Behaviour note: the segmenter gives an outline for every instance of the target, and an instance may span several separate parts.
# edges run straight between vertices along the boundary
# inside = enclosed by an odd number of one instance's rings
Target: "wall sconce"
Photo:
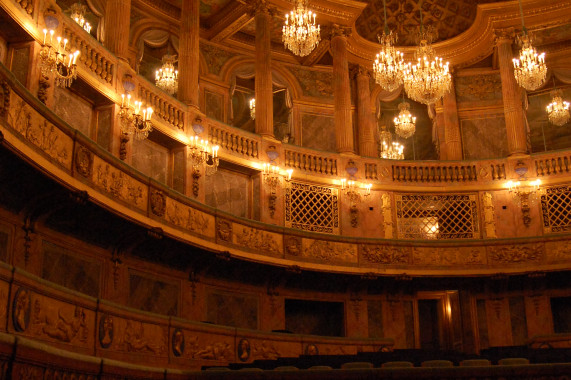
[[[345,193],[349,200],[350,206],[351,224],[355,229],[358,225],[358,211],[357,206],[361,201],[361,194],[360,189],[361,185],[357,182],[353,180],[348,180],[344,178],[341,181],[341,190]],[[371,194],[372,183],[364,184],[361,187],[365,189],[363,196],[367,197]]]
[[[201,175],[200,170],[203,163],[206,167],[206,175],[211,175],[216,173],[219,163],[218,151],[220,150],[218,145],[211,146],[207,140],[200,139],[198,135],[204,131],[204,127],[202,125],[202,120],[197,116],[192,126],[196,135],[190,138],[189,151],[189,160],[191,161],[193,170],[192,174],[193,180],[193,195],[197,198],[199,191],[199,183],[198,181]]]
[[[152,131],[152,124],[151,120],[153,111],[151,107],[144,108],[141,101],[137,101],[131,102],[131,94],[122,94],[121,108],[119,115],[121,122],[121,131],[125,134],[129,135],[134,134],[137,139],[142,140],[148,137],[148,133]]]
[[[71,14],[70,15],[71,18],[78,24],[88,33],[90,33],[91,29],[91,25],[85,20],[84,15],[85,15],[87,10],[86,6],[78,2],[71,5],[70,10]]]
[[[256,101],[254,97],[253,99],[251,99],[249,104],[250,110],[250,116],[252,120],[255,120],[255,105]]]
[[[519,202],[522,214],[524,226],[528,227],[531,221],[530,210],[530,196],[542,191],[540,188],[541,181],[538,179],[534,181],[528,181],[524,184],[521,183],[524,181],[510,181],[506,184],[515,201]]]
[[[281,173],[278,166],[271,165],[270,163],[263,163],[263,180],[266,185],[269,189],[269,207],[270,215],[273,219],[276,209],[277,189],[281,184],[281,180],[283,176],[285,183],[289,183],[291,180],[293,169],[288,169]]]
[[[40,68],[42,76],[49,77],[53,72],[55,75],[55,84],[63,88],[69,87],[75,78],[77,78],[77,69],[76,62],[80,52],[77,50],[72,53],[67,51],[70,47],[67,39],[63,39],[59,36],[54,38],[55,31],[52,29],[43,29],[44,36],[42,46],[39,53]]]

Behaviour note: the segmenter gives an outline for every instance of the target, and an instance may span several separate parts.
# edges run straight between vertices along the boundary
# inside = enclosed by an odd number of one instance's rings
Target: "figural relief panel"
[[[412,260],[414,265],[437,265],[441,266],[454,265],[482,265],[486,263],[486,258],[485,247],[452,247],[448,248],[442,247],[435,248],[425,247],[412,247]]]
[[[73,140],[67,135],[43,118],[39,113],[34,110],[22,99],[10,90],[10,108],[7,117],[8,124],[28,141],[34,145],[46,154],[54,161],[70,171],[71,168]]]
[[[221,361],[234,361],[234,336],[223,336],[205,333],[191,331],[183,329],[176,329],[173,333],[172,345],[173,355],[186,359]]]
[[[168,328],[160,325],[122,318],[117,316],[103,315],[100,320],[98,332],[100,347],[114,351],[129,353],[140,353],[155,356],[164,357],[168,355]]]
[[[148,190],[146,185],[134,179],[120,170],[98,157],[94,156],[92,181],[95,186],[120,201],[126,202],[144,211],[147,209],[147,202]]]
[[[545,246],[542,242],[537,244],[526,244],[494,246],[488,246],[488,261],[492,264],[515,264],[536,263],[542,261],[544,256]]]
[[[326,262],[341,262],[358,263],[358,247],[354,244],[332,242],[323,240],[303,239],[302,242],[302,257],[313,259]]]
[[[214,238],[214,216],[209,215],[168,197],[166,197],[163,202],[161,199],[151,203],[152,210],[155,215],[160,216],[164,213],[164,219],[168,222],[192,232],[212,238]],[[152,191],[151,196],[155,198],[159,197],[158,193],[162,194],[162,193]],[[161,211],[160,204],[164,203],[164,211]]]
[[[565,240],[563,241],[550,241],[545,243],[545,248],[546,262],[550,263],[559,262],[566,262],[571,261],[571,240]]]
[[[399,264],[406,264],[410,263],[411,257],[411,247],[402,247],[382,245],[361,245],[361,257],[364,262],[375,264],[386,264],[390,265]]]
[[[502,100],[502,96],[501,79],[499,73],[495,74],[470,76],[460,76],[455,78],[455,86],[457,97],[457,102],[491,101]]]
[[[283,251],[282,241],[282,237],[280,234],[272,233],[244,226],[234,223],[233,228],[233,243],[245,248],[255,250],[262,254],[277,256],[281,256]]]
[[[64,302],[34,292],[21,286],[14,296],[13,304],[12,323],[15,331],[42,340],[69,344],[74,347],[81,347],[87,349],[93,346],[93,333],[91,329],[95,322],[95,312],[82,306]]]

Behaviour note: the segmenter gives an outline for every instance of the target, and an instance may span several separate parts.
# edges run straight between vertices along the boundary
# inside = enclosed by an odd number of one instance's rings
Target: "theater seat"
[[[332,367],[325,365],[316,365],[309,368],[307,369],[312,370],[332,370]]]
[[[490,366],[491,362],[489,360],[485,359],[468,359],[460,362],[460,366],[465,367],[484,366]]]
[[[274,369],[274,370],[279,371],[295,371],[300,369],[294,366],[280,366],[275,368]]]
[[[500,359],[498,362],[499,365],[525,365],[529,364],[529,360],[525,358],[503,358],[505,359]]]
[[[412,362],[404,361],[392,361],[390,362],[386,362],[381,365],[382,368],[410,368],[414,367],[414,366]]]
[[[374,367],[373,363],[367,362],[350,362],[342,364],[341,369],[363,369],[372,368]]]
[[[421,363],[422,368],[423,367],[453,367],[453,362],[448,360],[429,360]]]

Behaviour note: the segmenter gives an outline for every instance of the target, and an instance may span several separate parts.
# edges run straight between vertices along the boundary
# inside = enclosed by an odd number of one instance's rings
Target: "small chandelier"
[[[192,162],[195,171],[199,171],[201,164],[205,163],[207,167],[212,169],[208,174],[212,174],[217,171],[217,167],[219,166],[219,160],[218,155],[219,145],[211,146],[207,140],[199,140],[199,136],[196,135],[190,138],[190,142],[189,157]]]
[[[77,23],[88,33],[90,33],[91,29],[91,25],[85,20],[84,16],[86,13],[86,6],[78,2],[71,5],[70,9],[71,13],[70,17]]]
[[[162,67],[156,71],[156,86],[168,93],[169,95],[173,95],[177,91],[178,87],[178,70],[175,70],[174,63],[176,63],[176,55],[170,55],[167,51],[167,54],[162,57]]]
[[[121,107],[119,114],[121,122],[121,129],[122,133],[130,135],[133,134],[138,140],[142,140],[148,137],[148,134],[153,130],[151,120],[153,111],[151,107],[146,108],[142,107],[142,102],[136,101],[131,104],[131,94],[124,95],[123,93]]]
[[[396,141],[393,141],[393,135],[383,125],[379,131],[379,143],[378,150],[380,158],[396,160],[404,160],[404,146]]]
[[[552,98],[552,102],[546,106],[549,121],[553,124],[557,126],[562,126],[568,122],[570,118],[569,107],[569,102],[563,101],[561,96],[562,94],[561,90],[553,90],[551,93]]]
[[[410,103],[403,101],[398,106],[399,112],[398,116],[394,118],[395,130],[396,134],[403,138],[408,138],[415,134],[415,127],[416,117],[412,116],[410,109]]]
[[[316,14],[307,10],[308,0],[296,0],[296,5],[295,9],[285,16],[285,24],[282,29],[283,34],[282,38],[285,48],[289,49],[296,55],[303,57],[311,53],[320,41],[320,26],[315,24]]]
[[[76,62],[80,52],[77,50],[73,53],[65,51],[69,40],[56,37],[54,42],[54,30],[43,29],[44,38],[42,46],[39,53],[40,68],[42,76],[48,77],[54,72],[56,85],[64,88],[69,87],[75,78],[77,78],[77,69]]]
[[[255,108],[255,102],[256,104],[255,98],[254,98],[250,100],[249,104],[250,112],[250,116],[252,120],[255,120],[255,113],[256,115]]]
[[[519,6],[522,25],[522,34],[518,39],[518,41],[521,45],[519,59],[515,58],[513,59],[514,69],[514,75],[517,83],[527,91],[533,91],[539,88],[545,83],[546,79],[547,68],[545,62],[545,53],[538,54],[532,45],[532,41],[524,24],[524,20],[521,0],[519,0]]]
[[[376,55],[376,59],[373,65],[373,69],[375,80],[384,90],[391,92],[397,89],[403,81],[403,65],[404,67],[403,53],[396,51],[394,45],[397,40],[397,35],[392,33],[388,28],[386,16],[386,7],[385,0],[383,0],[385,26],[383,34],[378,36],[379,42],[381,45],[381,51]]]

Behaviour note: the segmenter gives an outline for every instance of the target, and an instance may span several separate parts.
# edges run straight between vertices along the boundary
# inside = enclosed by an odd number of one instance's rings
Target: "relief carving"
[[[325,261],[333,261],[337,260],[352,261],[356,261],[357,257],[356,250],[352,248],[353,246],[345,244],[340,244],[322,240],[314,240],[305,249],[304,255],[308,257],[315,258]]]
[[[62,342],[69,343],[75,341],[86,343],[88,338],[88,329],[86,321],[86,314],[84,309],[76,305],[73,312],[66,312],[62,309],[54,310],[46,306],[46,310],[42,310],[42,305],[37,298],[34,303],[34,307],[31,330],[38,335],[44,335]]]
[[[196,359],[211,360],[224,361],[228,361],[233,359],[233,353],[232,348],[230,344],[226,342],[216,342],[200,347],[198,337],[194,336],[191,340],[189,350],[189,354],[191,358]],[[249,350],[248,353],[249,356]]]
[[[250,357],[250,343],[248,339],[243,338],[239,341],[237,349],[237,355],[239,360],[243,362],[248,360]]]
[[[42,117],[20,98],[18,98],[17,103],[8,116],[8,123],[19,133],[31,143],[36,146],[64,167],[70,167],[70,161],[71,159],[70,150],[72,142],[70,138]]]
[[[219,239],[223,241],[230,242],[231,242],[232,234],[232,224],[228,221],[221,219],[219,219],[217,225],[217,234]]]
[[[392,214],[392,205],[390,195],[384,192],[381,196],[381,207],[383,218],[384,232],[384,236],[386,239],[390,239],[394,237],[394,224]]]
[[[485,263],[485,257],[484,248],[480,247],[460,247],[440,248],[412,247],[413,256],[413,263],[416,265],[477,265]]]
[[[279,245],[276,241],[276,236],[272,234],[256,229],[243,227],[241,232],[235,234],[235,243],[244,247],[272,254],[280,254],[280,249]]]
[[[407,264],[410,260],[410,252],[409,248],[402,247],[388,246],[379,246],[381,245],[374,246],[366,245],[362,245],[362,255],[365,260],[371,263],[380,264]]]
[[[98,334],[99,342],[102,348],[108,348],[112,344],[114,336],[114,325],[113,316],[105,314],[100,318],[99,325],[99,330]]]
[[[253,359],[264,359],[275,360],[281,356],[273,344],[269,344],[264,340],[259,344],[253,344]]]
[[[45,75],[40,75],[39,81],[39,85],[37,95],[38,101],[39,99],[42,103],[46,104],[48,92],[49,87],[51,87],[49,77],[43,76]]]
[[[203,213],[190,207],[167,198],[166,203],[165,218],[168,222],[191,231],[204,234],[209,225],[209,221]]]
[[[296,237],[292,236],[284,236],[284,242],[285,250],[288,255],[299,256],[301,253],[301,238]]]
[[[79,144],[76,150],[75,161],[75,167],[77,172],[83,176],[87,178],[91,177],[92,173],[92,166],[93,162],[92,153],[86,148]]]
[[[457,94],[459,94],[459,101],[488,100],[493,100],[501,98],[501,82],[499,75],[493,74],[495,75],[483,75],[464,77],[457,78]]]
[[[18,376],[17,378],[21,380],[34,380],[43,379],[43,368],[35,366],[29,365],[24,365],[26,364],[19,366]]]
[[[172,339],[172,343],[171,345],[174,356],[179,357],[183,355],[185,348],[185,339],[183,331],[181,329],[177,329],[173,332]]]
[[[31,298],[30,291],[24,288],[19,288],[16,292],[13,300],[12,311],[12,318],[13,324],[15,331],[20,332],[24,332],[28,327],[30,321],[31,307]]]
[[[128,320],[122,336],[118,341],[117,346],[120,349],[130,352],[151,353],[157,355],[163,354],[165,351],[166,334],[164,330],[160,337],[156,334],[152,334],[155,336],[150,337],[148,333],[146,335],[144,326],[142,322]]]
[[[498,246],[492,246],[488,248],[490,257],[493,262],[500,263],[520,263],[538,261],[542,259],[544,248],[544,244],[535,244],[533,245],[520,245]]]
[[[495,225],[495,218],[494,207],[492,198],[492,194],[486,191],[482,196],[482,201],[484,216],[484,228],[487,238],[497,238],[496,234]]]
[[[162,191],[151,189],[150,200],[150,204],[152,213],[157,216],[162,217],[165,215],[166,203],[166,199],[164,194]]]
[[[6,115],[9,109],[10,105],[10,87],[7,81],[3,81],[1,84],[0,99],[0,117],[2,117]]]
[[[332,80],[332,73],[294,68],[295,67],[288,67],[288,68],[298,80],[305,95],[316,97],[333,97]]]
[[[143,187],[139,183],[132,179],[121,171],[113,167],[106,163],[101,162],[96,165],[94,181],[96,185],[117,198],[134,204],[138,206],[142,205],[143,197]]]
[[[57,369],[47,368],[42,379],[45,380],[54,380],[67,379],[90,380],[94,380],[97,378],[93,375],[88,375],[81,373],[65,371]]]
[[[553,262],[566,261],[571,260],[571,241],[567,240],[563,241],[547,242],[546,245],[546,257],[548,262]]]

